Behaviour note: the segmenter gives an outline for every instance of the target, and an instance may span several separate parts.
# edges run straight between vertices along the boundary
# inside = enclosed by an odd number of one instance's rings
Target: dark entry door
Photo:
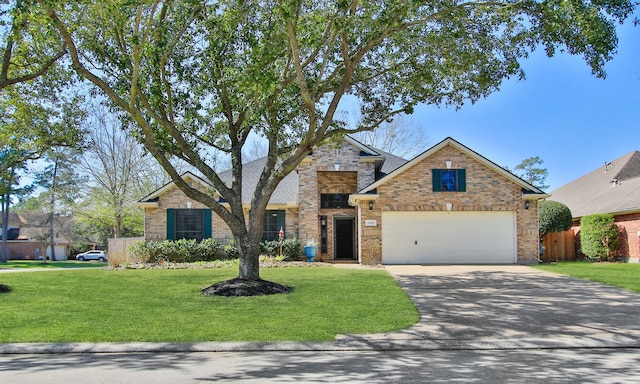
[[[355,245],[355,219],[352,217],[336,217],[334,220],[334,251],[335,249],[334,258],[337,260],[353,260],[356,258]]]

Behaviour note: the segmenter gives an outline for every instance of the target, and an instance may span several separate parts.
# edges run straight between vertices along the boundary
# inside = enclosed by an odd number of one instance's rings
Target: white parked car
[[[82,261],[89,260],[97,260],[101,262],[106,262],[107,258],[105,251],[101,250],[91,250],[86,252],[80,253],[76,255],[76,260]]]

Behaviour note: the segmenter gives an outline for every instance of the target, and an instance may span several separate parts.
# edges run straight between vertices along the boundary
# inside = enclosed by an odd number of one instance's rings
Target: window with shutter
[[[466,169],[432,169],[432,190],[435,192],[466,192]]]

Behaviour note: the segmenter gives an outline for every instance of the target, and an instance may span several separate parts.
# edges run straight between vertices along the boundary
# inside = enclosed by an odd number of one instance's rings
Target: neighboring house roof
[[[503,168],[453,139],[450,136],[442,141],[399,167],[384,177],[376,181],[357,193],[359,194],[365,194],[373,192],[377,187],[386,183],[401,174],[426,158],[434,154],[446,146],[451,146],[455,148],[502,175],[516,184],[522,187],[523,193],[528,199],[539,199],[549,197],[543,191],[520,178]]]
[[[346,135],[344,140],[349,144],[353,145],[361,151],[361,155],[375,158],[376,168],[380,176],[385,176],[408,161],[402,158],[368,146]],[[294,171],[289,173],[278,185],[271,197],[269,205],[286,205],[290,206],[298,204],[299,188],[299,180],[298,173]],[[265,157],[243,164],[243,187],[242,201],[246,204],[250,204],[255,187],[258,182],[265,165],[267,158]],[[139,200],[136,205],[140,207],[157,207],[158,197],[176,185],[172,182],[169,182],[159,189]],[[186,179],[193,179],[207,187],[212,187],[210,183],[190,172],[186,172],[181,176]],[[232,170],[226,170],[219,173],[220,179],[228,185],[231,183],[232,175]]]
[[[9,227],[13,226],[18,227],[19,227],[25,224],[25,220],[24,219],[20,214],[12,212],[9,212],[9,220],[8,218]],[[0,227],[2,227],[2,216],[4,215],[0,215]]]
[[[564,204],[571,210],[573,218],[579,218],[587,215],[604,213],[617,214],[630,213],[640,211],[640,152],[632,151],[617,159],[602,166],[551,192],[552,197],[550,199]]]
[[[19,214],[24,220],[24,224],[21,229],[19,239],[26,240],[41,241],[49,237],[51,218],[50,214],[31,211],[24,211]],[[73,217],[69,216],[61,216],[55,215],[54,230],[57,241],[65,241],[69,243],[74,241],[73,231],[71,229],[73,222]]]

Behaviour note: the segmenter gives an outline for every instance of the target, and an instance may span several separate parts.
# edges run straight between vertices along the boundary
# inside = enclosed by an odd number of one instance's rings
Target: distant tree
[[[614,220],[613,215],[609,214],[596,214],[583,217],[580,222],[580,241],[582,253],[591,259],[595,259],[603,261],[611,260],[616,252],[619,235],[618,228]]]
[[[87,180],[78,173],[79,159],[81,153],[79,149],[70,147],[54,147],[45,152],[44,160],[48,163],[46,167],[35,175],[34,184],[44,190],[40,194],[46,202],[46,211],[49,216],[49,241],[51,252],[51,260],[56,261],[55,250],[55,237],[54,230],[55,218],[62,212],[66,213],[80,195],[83,187],[83,181]],[[46,255],[43,255],[43,259],[46,263]]]
[[[401,115],[397,115],[390,121],[385,121],[375,130],[358,132],[352,135],[357,140],[369,146],[382,150],[400,157],[409,158],[413,157],[425,149],[429,141],[422,129],[419,129],[408,117]]]
[[[88,146],[81,161],[81,169],[88,177],[87,193],[84,202],[76,211],[78,220],[85,229],[93,231],[103,239],[111,237],[122,238],[126,233],[136,235],[143,233],[143,212],[133,206],[136,201],[171,180],[154,159],[146,154],[143,148],[132,135],[128,134],[117,115],[110,112],[98,105],[93,105],[92,113],[86,123],[86,128],[89,132],[88,137]],[[135,224],[136,228],[130,226]]]
[[[536,166],[545,163],[540,157],[536,156],[525,159],[512,170],[505,168],[509,171],[536,187],[542,190],[549,188],[545,183],[548,173],[547,169],[536,167]]]
[[[11,202],[13,197],[21,197],[30,193],[32,189],[31,185],[20,186],[20,177],[26,168],[25,164],[26,160],[19,161],[24,158],[24,154],[9,147],[0,148],[0,164],[4,164],[0,170],[0,213],[2,220],[2,241],[0,251],[0,262],[5,263],[8,257],[8,248],[7,243]]]
[[[573,221],[570,209],[565,205],[557,201],[545,200],[538,203],[539,224],[539,234],[541,240],[549,233],[566,231],[570,229]]]
[[[46,98],[52,94],[42,94],[40,88],[34,89],[23,86],[16,86],[2,90],[0,94],[0,180],[2,199],[2,213],[4,218],[8,218],[13,195],[26,193],[28,188],[24,188],[19,185],[20,175],[24,173],[30,162],[39,159],[52,147],[73,147],[82,142],[83,136],[82,130],[78,128],[77,120],[81,115],[77,108],[77,97],[66,95],[57,95],[51,99]],[[3,228],[2,244],[3,254],[2,261],[6,261],[7,247],[6,243],[7,233],[6,224]]]

